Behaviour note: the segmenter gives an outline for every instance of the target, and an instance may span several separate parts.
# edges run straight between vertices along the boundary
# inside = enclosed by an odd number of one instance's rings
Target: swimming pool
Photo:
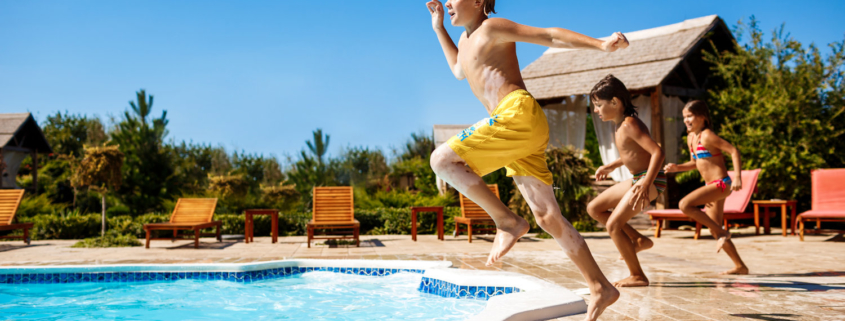
[[[524,275],[502,272],[465,271],[449,268],[450,262],[421,261],[305,260],[288,260],[254,264],[123,265],[103,266],[0,268],[0,316],[13,319],[82,319],[95,318],[140,319],[334,319],[351,320],[394,319],[419,320],[506,319],[510,316],[530,314],[535,318],[581,313],[587,306],[581,298],[563,289]]]

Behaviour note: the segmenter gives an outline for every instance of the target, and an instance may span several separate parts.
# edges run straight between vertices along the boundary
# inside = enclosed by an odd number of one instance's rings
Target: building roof
[[[721,19],[715,15],[691,19],[670,25],[633,32],[625,33],[630,43],[630,47],[624,50],[612,53],[583,49],[564,49],[550,48],[539,58],[526,67],[522,72],[527,88],[536,99],[548,99],[588,93],[596,83],[608,74],[613,74],[625,83],[629,90],[635,90],[656,87],[674,70],[707,33],[721,23]]]
[[[4,148],[8,147],[25,149],[36,150],[40,153],[52,153],[52,149],[46,139],[46,138],[30,113],[10,113],[8,114],[0,114],[0,148]]]

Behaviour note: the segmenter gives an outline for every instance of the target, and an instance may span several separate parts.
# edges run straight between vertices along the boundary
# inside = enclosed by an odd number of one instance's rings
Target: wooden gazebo
[[[16,183],[16,177],[22,161],[28,156],[32,157],[32,162],[34,167],[32,171],[33,193],[37,193],[37,186],[38,154],[53,153],[52,149],[42,131],[30,113],[14,113],[10,114],[0,114],[0,173],[2,173],[0,179],[0,189],[10,189],[19,188]]]
[[[706,93],[711,66],[702,59],[702,50],[712,51],[711,41],[717,50],[733,50],[735,40],[724,22],[716,14],[661,27],[625,33],[631,44],[629,48],[615,53],[605,53],[591,50],[549,49],[539,58],[526,67],[522,72],[527,88],[545,109],[565,105],[575,109],[586,108],[590,113],[587,96],[595,84],[608,74],[612,74],[624,82],[635,98],[635,104],[641,111],[640,116],[649,127],[653,138],[663,147],[667,155],[666,162],[678,162],[684,145],[680,140],[684,133],[681,112],[684,103],[692,98],[703,97]],[[670,185],[669,199],[661,199],[663,206],[677,199]],[[605,161],[613,161],[617,156],[610,156]]]

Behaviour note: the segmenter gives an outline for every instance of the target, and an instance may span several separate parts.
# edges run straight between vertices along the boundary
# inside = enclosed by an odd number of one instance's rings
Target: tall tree
[[[119,194],[124,204],[128,206],[133,214],[142,214],[152,210],[160,209],[164,199],[172,196],[175,191],[174,176],[174,164],[171,153],[165,148],[164,139],[168,133],[166,127],[168,123],[166,116],[167,111],[162,111],[161,117],[157,118],[151,117],[153,102],[153,95],[148,95],[143,90],[136,92],[136,101],[129,102],[131,108],[123,113],[123,117],[111,134],[113,141],[119,144],[121,150],[125,155],[125,165],[123,169],[123,178],[126,188],[120,189]]]
[[[327,153],[329,142],[329,134],[323,135],[322,129],[318,129],[313,132],[313,140],[306,141],[306,145],[311,153],[308,153],[304,150],[300,152],[300,157],[292,164],[291,169],[288,174],[291,183],[295,183],[297,192],[303,195],[304,204],[306,207],[310,204],[311,198],[311,188],[315,186],[330,186],[335,184],[334,172],[331,167],[327,165],[324,159]]]
[[[829,44],[831,52],[825,57],[815,45],[804,46],[784,32],[783,26],[773,31],[770,39],[766,42],[756,20],[752,16],[749,24],[739,23],[736,30],[737,39],[750,34],[750,41],[744,45],[737,44],[733,51],[705,53],[705,59],[713,64],[715,90],[711,90],[708,100],[714,125],[721,136],[738,147],[741,152],[745,169],[762,168],[760,180],[768,183],[759,185],[760,198],[798,199],[800,206],[806,208],[810,200],[810,170],[820,168],[845,166],[845,88],[842,83],[845,78],[845,60],[844,41]]]

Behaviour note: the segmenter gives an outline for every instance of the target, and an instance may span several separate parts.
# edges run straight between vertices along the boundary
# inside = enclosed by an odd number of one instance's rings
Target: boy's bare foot
[[[512,226],[498,226],[496,235],[494,239],[494,244],[486,264],[487,266],[491,266],[495,263],[509,251],[523,235],[527,233],[530,228],[530,226],[526,220],[518,216],[517,219]]]
[[[737,267],[733,269],[720,272],[721,275],[745,275],[749,274],[749,269],[745,266],[740,266],[742,267]]]
[[[635,287],[648,286],[650,281],[644,276],[637,276],[633,275],[622,280],[615,282],[613,285],[617,287]]]
[[[618,290],[614,287],[608,284],[596,290],[595,292],[591,290],[590,300],[585,320],[596,321],[606,308],[616,302],[620,295]]]
[[[730,240],[730,237],[731,235],[729,231],[726,231],[726,234],[723,236],[718,238],[717,241],[717,253],[719,253],[722,249],[726,242]]]
[[[654,244],[653,241],[648,238],[643,236],[643,237],[638,238],[635,240],[633,242],[635,253],[638,253],[645,250],[652,248]],[[624,260],[624,258],[620,255],[621,256],[617,259],[620,260]]]

